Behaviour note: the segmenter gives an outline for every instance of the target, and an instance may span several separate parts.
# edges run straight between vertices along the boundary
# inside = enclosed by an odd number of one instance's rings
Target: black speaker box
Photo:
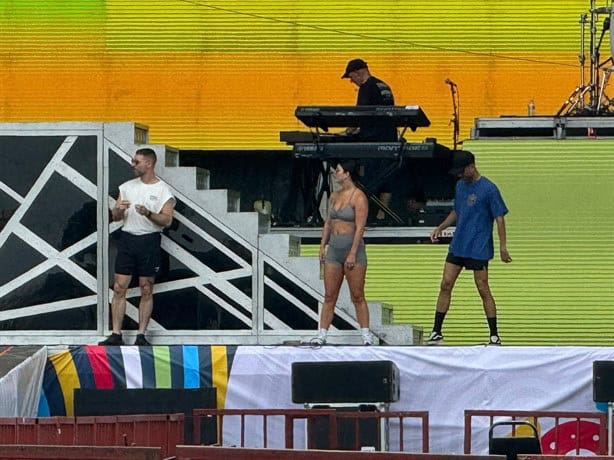
[[[339,450],[361,450],[362,447],[374,447],[377,451],[382,450],[382,441],[387,445],[387,440],[381,439],[380,428],[380,423],[387,423],[386,419],[370,418],[362,418],[358,419],[342,417],[337,417],[336,423],[337,429],[337,444],[336,448]],[[326,450],[331,449],[329,438],[330,424],[329,416],[316,416],[307,420],[308,449],[313,449]],[[334,407],[323,405],[315,405],[311,409],[330,409],[340,412],[377,412],[377,407],[370,405],[364,405],[349,407]],[[385,430],[386,437],[389,431]]]
[[[184,431],[186,442],[191,441],[193,429],[192,416],[192,410],[196,408],[217,408],[216,388],[198,388],[194,389],[74,389],[74,416],[126,415],[133,414],[162,414],[185,413]],[[203,423],[201,427],[201,443],[208,444],[214,442],[215,431],[211,432],[212,428]],[[208,420],[204,417],[203,422]]]
[[[292,399],[294,403],[359,403],[394,402],[399,400],[400,388],[399,369],[393,361],[338,361],[336,362],[296,362],[292,364]]]
[[[614,361],[593,361],[593,400],[596,402],[614,402]]]

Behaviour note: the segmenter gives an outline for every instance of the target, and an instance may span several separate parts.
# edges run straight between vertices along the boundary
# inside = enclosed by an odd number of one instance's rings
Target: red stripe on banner
[[[113,389],[113,380],[107,353],[105,346],[86,346],[87,355],[89,359],[92,369],[95,385],[97,389]]]

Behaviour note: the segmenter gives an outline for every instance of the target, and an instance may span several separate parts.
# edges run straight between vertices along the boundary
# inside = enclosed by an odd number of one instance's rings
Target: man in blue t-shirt
[[[482,301],[490,332],[489,345],[500,345],[501,341],[497,329],[496,306],[488,282],[488,262],[494,257],[493,240],[493,221],[496,221],[500,247],[500,257],[503,262],[508,263],[512,261],[506,246],[506,233],[504,217],[508,210],[496,185],[485,177],[481,176],[476,168],[474,155],[468,151],[455,151],[453,161],[453,167],[449,172],[461,179],[457,182],[455,191],[454,208],[442,223],[431,232],[431,241],[436,242],[444,229],[456,223],[456,228],[445,263],[443,277],[438,298],[433,329],[427,341],[430,346],[443,343],[442,325],[450,304],[452,290],[462,268],[474,271],[474,280]]]

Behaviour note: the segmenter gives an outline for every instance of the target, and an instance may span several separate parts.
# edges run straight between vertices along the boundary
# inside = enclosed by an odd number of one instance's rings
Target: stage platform
[[[518,116],[502,116],[489,118],[476,118],[471,133],[471,139],[506,138],[543,138],[548,139],[589,138],[598,137],[605,138],[614,137],[614,117],[573,117],[539,116],[526,117]]]
[[[292,390],[292,365],[297,362],[392,361],[399,369],[400,399],[385,406],[392,411],[429,411],[430,453],[463,453],[464,410],[569,411],[596,412],[597,406],[593,400],[592,371],[593,361],[614,360],[614,349],[610,347],[528,347],[506,346],[408,346],[404,347],[324,346],[194,346],[169,346],[137,347],[133,346],[111,347],[90,346],[72,347],[50,355],[46,365],[40,408],[45,410],[39,415],[72,416],[74,388],[217,388],[217,408],[232,409],[301,409],[304,405],[293,403]],[[489,419],[474,421],[473,452],[480,453],[487,449]],[[262,421],[246,427],[245,435],[250,447],[262,446]],[[270,447],[283,447],[284,440],[275,438],[281,433],[283,420],[279,418],[269,421]],[[224,422],[224,444],[240,444],[236,427],[231,420]],[[322,376],[315,376],[321,391],[326,391],[331,382]],[[417,431],[415,439],[408,435],[407,445],[419,449],[421,438]],[[542,436],[552,432],[552,426],[547,420],[538,427]],[[369,387],[365,383],[351,378],[343,385]],[[591,442],[592,434],[585,439]]]

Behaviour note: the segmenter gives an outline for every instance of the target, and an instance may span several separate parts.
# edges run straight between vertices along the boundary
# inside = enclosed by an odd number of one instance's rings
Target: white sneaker
[[[320,336],[318,336],[310,340],[310,344],[316,346],[321,346],[326,344],[326,337]]]
[[[368,346],[373,345],[373,338],[371,334],[367,334],[369,335],[362,335],[363,345]]]

